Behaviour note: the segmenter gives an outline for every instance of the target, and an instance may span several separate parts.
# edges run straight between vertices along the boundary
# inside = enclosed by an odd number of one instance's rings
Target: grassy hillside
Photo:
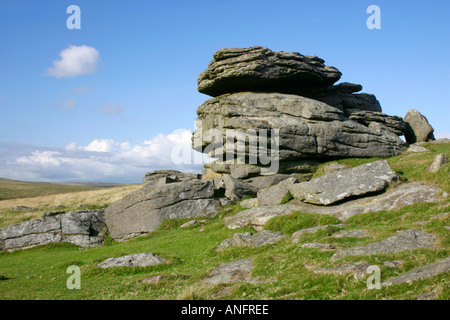
[[[0,200],[24,198],[47,195],[93,190],[101,188],[114,187],[119,186],[119,184],[99,183],[51,183],[31,182],[27,182],[0,178]]]
[[[222,208],[218,216],[207,219],[203,225],[179,228],[186,220],[167,220],[155,231],[145,236],[120,243],[110,239],[104,247],[83,249],[67,244],[48,245],[12,253],[0,253],[0,299],[292,299],[414,299],[414,295],[433,292],[436,299],[450,300],[449,272],[424,280],[372,290],[367,289],[366,279],[356,279],[351,275],[321,275],[313,273],[312,269],[318,267],[330,267],[349,262],[365,261],[381,268],[381,281],[421,266],[439,261],[450,255],[450,234],[445,227],[450,225],[449,215],[432,220],[436,215],[450,211],[450,196],[441,202],[411,205],[395,211],[370,213],[357,215],[346,221],[346,227],[342,230],[365,229],[374,236],[370,238],[334,238],[330,236],[335,230],[329,228],[304,236],[299,244],[294,244],[287,238],[275,244],[261,247],[229,247],[217,253],[215,249],[222,241],[237,232],[254,231],[248,228],[230,230],[224,226],[224,217],[233,215],[244,209],[238,204]],[[391,254],[346,257],[336,262],[329,261],[335,251],[319,251],[315,249],[301,247],[301,243],[308,242],[332,243],[339,249],[381,240],[393,235],[399,230],[410,228],[424,230],[435,235],[438,239],[434,249],[420,249]],[[423,154],[403,155],[388,159],[393,169],[399,173],[403,181],[423,181],[437,185],[449,193],[449,163],[436,174],[427,173],[425,169],[437,153],[450,153],[450,144],[426,144],[431,151]],[[240,282],[232,284],[207,285],[201,280],[221,263],[254,257],[252,277],[260,279],[260,283],[248,283]],[[297,212],[290,215],[273,219],[266,225],[267,229],[282,231],[289,235],[297,229],[337,222],[335,218]],[[145,267],[100,269],[95,265],[110,257],[141,252],[151,252],[168,260],[167,264]],[[81,290],[68,290],[65,284],[69,275],[65,272],[70,264],[81,267]],[[158,284],[143,284],[142,279],[156,275],[168,276]],[[345,159],[338,162],[353,166],[375,159]],[[382,265],[387,260],[405,260],[404,264],[398,269]],[[90,198],[93,203],[104,201]]]

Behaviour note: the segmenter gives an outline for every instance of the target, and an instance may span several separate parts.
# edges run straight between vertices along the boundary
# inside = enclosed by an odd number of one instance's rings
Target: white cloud
[[[97,67],[100,63],[100,57],[99,53],[95,48],[84,45],[80,46],[72,46],[72,45],[65,49],[60,52],[61,59],[53,62],[53,66],[47,69],[48,75],[54,76],[58,78],[61,77],[73,77],[79,75],[94,73]]]
[[[114,115],[122,113],[124,109],[123,105],[111,103],[106,103],[99,108],[99,112],[103,114],[110,115]]]
[[[148,171],[164,169],[173,169],[185,172],[200,172],[204,162],[211,161],[208,157],[192,150],[191,145],[191,130],[179,129],[168,135],[159,134],[153,138],[138,144],[134,144],[128,141],[118,142],[111,139],[96,139],[85,145],[73,142],[60,149],[36,148],[32,149],[28,146],[20,148],[11,145],[3,147],[9,150],[8,159],[2,159],[2,148],[0,144],[0,177],[20,180],[39,181],[88,181],[121,182],[139,182]],[[176,160],[173,155],[174,150],[183,153],[185,162],[180,161],[179,156]],[[12,151],[19,155],[14,157]]]
[[[75,107],[76,105],[76,99],[72,98],[69,99],[62,103],[59,103],[58,106],[64,109],[71,109]]]

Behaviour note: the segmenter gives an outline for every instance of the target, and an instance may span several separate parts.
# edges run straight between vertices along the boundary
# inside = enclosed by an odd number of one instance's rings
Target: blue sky
[[[217,1],[212,0],[170,1],[140,1],[134,0],[98,1],[24,1],[0,0],[0,108],[0,177],[34,181],[88,181],[139,182],[147,171],[171,168],[198,171],[202,165],[176,166],[169,160],[172,146],[188,144],[196,116],[196,108],[210,97],[199,93],[196,88],[197,77],[207,66],[214,52],[221,48],[261,45],[273,50],[292,51],[320,57],[343,73],[341,81],[363,84],[363,92],[374,93],[386,114],[404,116],[409,109],[417,109],[427,117],[438,137],[450,136],[448,93],[450,82],[450,40],[450,1],[362,0],[272,1],[263,0]],[[81,54],[91,55],[94,66],[91,71],[62,76],[51,72],[63,51],[72,47],[88,48]],[[366,27],[367,7],[374,4],[381,8],[381,30],[370,30]],[[81,8],[81,30],[69,30],[66,25],[67,7],[73,4]]]

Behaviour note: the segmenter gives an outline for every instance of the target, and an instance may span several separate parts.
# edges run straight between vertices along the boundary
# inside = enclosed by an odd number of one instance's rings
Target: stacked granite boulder
[[[298,53],[276,52],[264,47],[257,46],[243,49],[222,49],[216,52],[208,67],[198,78],[198,90],[213,97],[201,105],[197,110],[198,117],[192,139],[193,148],[219,160],[206,165],[203,171],[205,178],[216,178],[225,173],[250,183],[260,183],[257,179],[266,174],[267,163],[260,162],[249,164],[250,155],[265,151],[260,149],[267,140],[268,155],[276,146],[279,151],[275,160],[279,160],[279,167],[276,175],[262,185],[277,183],[295,173],[300,180],[308,179],[314,171],[320,161],[346,157],[386,157],[398,155],[403,151],[406,143],[398,137],[404,135],[407,127],[402,118],[382,113],[380,104],[374,95],[365,93],[356,93],[363,89],[360,84],[342,83],[334,85],[341,77],[341,72],[335,68],[325,65],[323,60],[315,56],[306,56]],[[256,133],[257,144],[247,146],[243,149],[227,147],[226,140],[228,128],[240,132],[257,132],[261,130],[278,130],[278,141]]]

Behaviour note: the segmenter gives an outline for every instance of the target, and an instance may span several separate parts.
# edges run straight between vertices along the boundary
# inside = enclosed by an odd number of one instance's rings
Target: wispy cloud
[[[101,114],[108,115],[116,115],[122,113],[124,110],[124,106],[120,104],[110,103],[106,103],[103,105],[98,109]]]
[[[207,157],[192,150],[191,145],[191,130],[179,129],[170,134],[159,134],[151,139],[135,144],[128,141],[118,142],[111,139],[96,139],[85,145],[73,142],[60,149],[22,147],[11,145],[0,145],[0,177],[20,180],[37,181],[88,181],[121,182],[137,182],[141,181],[146,172],[162,169],[174,169],[186,172],[200,172],[204,162],[212,160]],[[185,152],[192,161],[180,162],[178,155],[180,151]],[[9,151],[4,153],[2,148]]]
[[[99,53],[95,48],[84,45],[80,46],[71,46],[61,51],[60,54],[61,59],[53,62],[53,66],[47,69],[47,74],[58,78],[63,77],[72,77],[87,74],[94,73],[101,61]]]
[[[93,91],[93,88],[90,87],[86,85],[82,86],[80,86],[72,88],[72,92],[80,94],[83,94],[88,93]]]
[[[72,98],[69,99],[64,102],[58,104],[59,107],[65,109],[71,109],[75,107],[77,102],[76,99]]]
[[[437,132],[434,134],[436,139],[440,139],[445,138],[450,139],[450,132]]]

